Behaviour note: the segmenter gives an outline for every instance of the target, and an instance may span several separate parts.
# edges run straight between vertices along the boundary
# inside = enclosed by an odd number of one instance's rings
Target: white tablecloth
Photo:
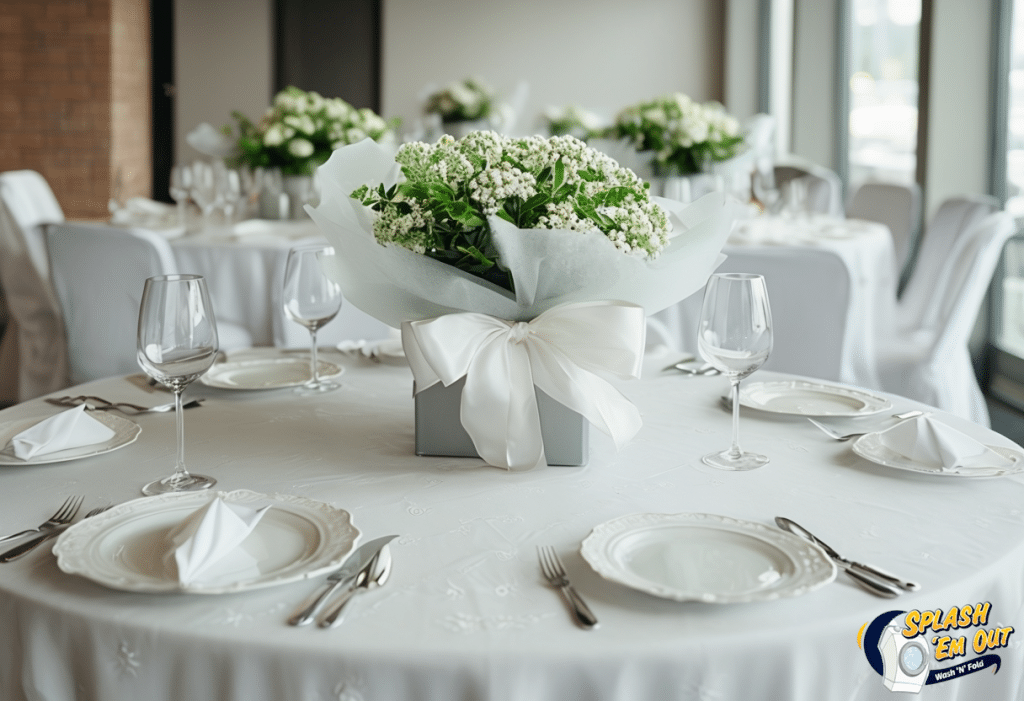
[[[249,233],[237,235],[222,227],[189,234],[171,241],[180,272],[197,273],[206,277],[215,313],[218,318],[237,324],[248,330],[256,346],[309,347],[309,331],[284,315],[280,295],[288,253],[291,247],[306,242],[326,242],[313,222],[307,219],[298,221],[256,221],[243,223],[242,232],[247,224]],[[318,345],[333,345],[344,339],[380,339],[388,336],[389,327],[344,302],[338,316],[318,332]]]
[[[341,391],[313,398],[282,391],[238,393],[196,387],[209,401],[185,415],[189,466],[219,479],[218,488],[294,494],[324,500],[350,511],[365,540],[393,532],[394,575],[386,585],[353,601],[345,623],[334,631],[288,628],[284,620],[320,585],[320,579],[230,596],[152,595],[118,592],[61,572],[45,548],[0,569],[0,697],[14,701],[138,701],[423,700],[482,699],[534,701],[594,700],[847,701],[893,698],[858,647],[858,630],[883,612],[991,602],[990,626],[1023,624],[1024,585],[1024,480],[970,480],[922,476],[873,465],[799,418],[744,412],[741,427],[745,447],[770,455],[771,463],[753,472],[729,473],[705,467],[699,456],[729,443],[730,417],[718,407],[724,380],[667,374],[620,385],[645,416],[642,432],[618,454],[601,434],[594,435],[589,466],[507,473],[469,459],[414,457],[411,376],[407,368],[350,359]],[[921,592],[890,601],[867,594],[842,573],[834,583],[803,597],[757,604],[709,605],[660,600],[599,578],[577,552],[592,527],[622,514],[708,512],[771,525],[774,515],[790,516],[842,552],[922,582]],[[69,494],[85,494],[85,508],[137,498],[141,484],[172,469],[174,417],[165,414],[137,417],[143,431],[137,443],[106,455],[59,465],[0,469],[0,534],[38,522]],[[921,699],[1021,699],[1024,653],[1016,631],[1001,654],[1003,668],[924,688]],[[562,555],[570,575],[602,623],[588,632],[573,626],[559,595],[540,579],[534,546],[552,544]],[[165,397],[116,378],[85,385],[74,392],[159,404]],[[0,421],[52,413],[53,408],[36,400],[0,412]],[[994,444],[1013,445],[987,430],[947,416],[949,422]],[[893,411],[914,405],[899,399]]]
[[[797,326],[808,339],[821,333],[820,320],[845,310],[846,318],[838,376],[824,378],[872,388],[880,388],[876,364],[876,337],[888,329],[896,292],[895,253],[891,236],[885,226],[869,222],[815,216],[798,219],[763,217],[739,222],[723,253],[750,258],[789,258],[791,263],[785,275],[768,280],[769,292],[788,299],[790,305],[773,305],[773,314],[799,315]],[[808,282],[814,271],[803,262],[808,251],[833,253],[846,266],[850,279],[849,298],[844,301],[831,299],[829,295]],[[697,353],[696,333],[703,291],[656,315],[674,333],[682,350]],[[776,355],[769,368],[796,372],[802,365]],[[801,298],[815,308],[813,313],[796,307]],[[746,272],[764,274],[755,261]]]

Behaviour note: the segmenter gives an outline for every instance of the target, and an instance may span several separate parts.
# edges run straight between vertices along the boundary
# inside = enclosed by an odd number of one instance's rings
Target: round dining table
[[[508,473],[475,458],[415,456],[412,375],[400,359],[336,353],[324,359],[343,367],[339,390],[310,397],[287,388],[262,391],[221,389],[196,382],[187,393],[206,401],[183,414],[189,468],[217,479],[215,490],[304,497],[347,510],[362,542],[390,534],[393,568],[389,581],[352,599],[343,623],[332,630],[285,623],[326,581],[323,575],[277,586],[222,594],[146,593],[109,587],[61,570],[48,544],[0,568],[0,697],[13,701],[328,701],[484,700],[507,701],[683,701],[853,701],[894,698],[870,660],[872,623],[890,612],[933,611],[988,604],[984,623],[924,636],[936,652],[941,634],[967,635],[966,653],[949,659],[927,658],[932,671],[976,662],[975,631],[1014,629],[984,655],[998,655],[1001,665],[926,685],[921,699],[1020,699],[1024,693],[1024,651],[1018,631],[1024,615],[1024,481],[1018,475],[981,479],[913,472],[870,462],[798,416],[742,408],[740,430],[743,447],[769,455],[769,465],[747,472],[726,472],[702,465],[701,455],[729,446],[732,416],[722,408],[725,379],[662,370],[666,358],[648,357],[643,379],[614,383],[641,411],[644,427],[618,452],[608,437],[591,430],[589,464]],[[890,600],[865,591],[846,574],[796,596],[740,604],[664,599],[600,576],[581,555],[581,544],[598,525],[634,514],[709,514],[775,529],[775,516],[790,517],[848,557],[920,582],[920,589]],[[174,414],[156,413],[131,417],[142,428],[138,439],[112,452],[62,463],[0,466],[0,535],[43,521],[68,495],[84,496],[83,510],[140,499],[140,487],[174,467]],[[600,621],[592,630],[575,626],[557,590],[543,579],[536,550],[553,545],[579,593]],[[84,384],[67,392],[155,406],[170,396],[133,378],[115,377]],[[877,413],[845,421],[868,431],[895,423],[892,414],[926,406],[874,392],[892,405]],[[935,410],[934,416],[985,443],[1018,452],[1022,449],[996,433]],[[0,411],[0,424],[54,414],[61,409],[37,399]],[[794,376],[761,371],[744,382],[797,381]],[[714,552],[691,566],[716,568]],[[270,359],[268,350],[230,358]]]

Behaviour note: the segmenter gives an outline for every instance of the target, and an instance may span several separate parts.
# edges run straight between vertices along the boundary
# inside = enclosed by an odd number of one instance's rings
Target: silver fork
[[[34,549],[42,543],[57,536],[71,526],[71,522],[78,508],[76,507],[74,512],[62,523],[52,526],[40,535],[20,545],[14,547],[0,555],[0,563],[8,563],[23,556]],[[110,509],[111,505],[106,505],[92,510],[85,515],[84,520]]]
[[[124,413],[140,414],[145,413],[163,413],[173,411],[175,407],[175,403],[171,403],[150,407],[143,406],[125,402],[112,402],[99,397],[85,395],[76,397],[67,396],[58,398],[47,398],[45,402],[58,406],[74,407],[84,403],[92,410],[103,411],[115,410]],[[205,398],[197,398],[183,403],[183,409],[193,408],[201,405]]]
[[[541,569],[544,576],[551,585],[559,588],[564,596],[577,623],[585,629],[591,629],[598,626],[598,620],[571,584],[568,578],[562,562],[552,546],[538,546],[538,555]]]
[[[37,533],[45,529],[59,525],[66,522],[75,515],[80,507],[83,500],[81,496],[72,496],[67,498],[60,508],[48,519],[42,523],[39,527],[33,529],[29,529],[0,538],[0,542],[16,539],[32,533]]]

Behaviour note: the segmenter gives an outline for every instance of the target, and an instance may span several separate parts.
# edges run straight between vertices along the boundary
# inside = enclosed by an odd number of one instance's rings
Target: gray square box
[[[465,382],[465,377],[447,387],[438,383],[415,395],[415,453],[422,456],[479,457],[471,439],[461,423],[460,412],[461,395]],[[589,422],[580,414],[566,407],[535,387],[542,432],[545,456],[549,466],[581,466],[587,463],[589,456]]]

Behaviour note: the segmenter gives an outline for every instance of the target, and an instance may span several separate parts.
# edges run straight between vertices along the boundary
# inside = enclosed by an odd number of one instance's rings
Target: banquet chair
[[[888,227],[893,238],[896,256],[897,273],[902,274],[908,263],[911,254],[915,249],[920,227],[922,200],[920,186],[916,183],[906,184],[875,182],[866,182],[853,193],[845,215],[849,218],[866,220],[883,224]]]
[[[68,386],[67,347],[59,303],[50,280],[49,267],[42,227],[47,223],[64,221],[64,213],[46,180],[34,170],[0,172],[0,284],[3,288],[10,317],[0,345],[0,373],[13,390],[13,396],[0,398],[5,401],[24,401]]]
[[[852,284],[849,269],[838,255],[830,251],[807,248],[791,249],[781,247],[764,249],[754,253],[732,251],[715,273],[740,272],[762,274],[765,278],[773,324],[773,349],[763,368],[833,381],[840,380]],[[680,349],[697,354],[697,330],[703,298],[703,290],[654,316],[677,334]]]
[[[792,180],[799,178],[805,183],[808,212],[838,217],[843,217],[842,190],[842,182],[837,174],[829,169],[811,162],[791,156],[777,162],[774,167],[775,186],[781,189]]]
[[[973,370],[968,345],[973,327],[1006,241],[1015,233],[1015,222],[1007,212],[996,212],[970,225],[957,236],[948,250],[948,256],[933,283],[933,315],[921,326],[899,330],[880,339],[878,367],[882,389],[932,405],[985,426],[990,425],[987,407]]]
[[[145,280],[150,276],[179,273],[170,245],[164,238],[152,231],[99,224],[69,222],[48,226],[46,232],[52,278],[64,319],[68,341],[71,382],[76,384],[100,378],[138,372],[136,341],[140,306]],[[236,325],[218,322],[220,349],[229,351],[252,346],[250,333]]]
[[[945,284],[943,276],[957,241],[974,224],[999,209],[999,203],[992,197],[973,195],[949,198],[942,203],[923,232],[916,256],[910,263],[909,277],[896,305],[894,317],[897,329],[905,332],[934,328],[939,321],[939,299],[934,291]]]

